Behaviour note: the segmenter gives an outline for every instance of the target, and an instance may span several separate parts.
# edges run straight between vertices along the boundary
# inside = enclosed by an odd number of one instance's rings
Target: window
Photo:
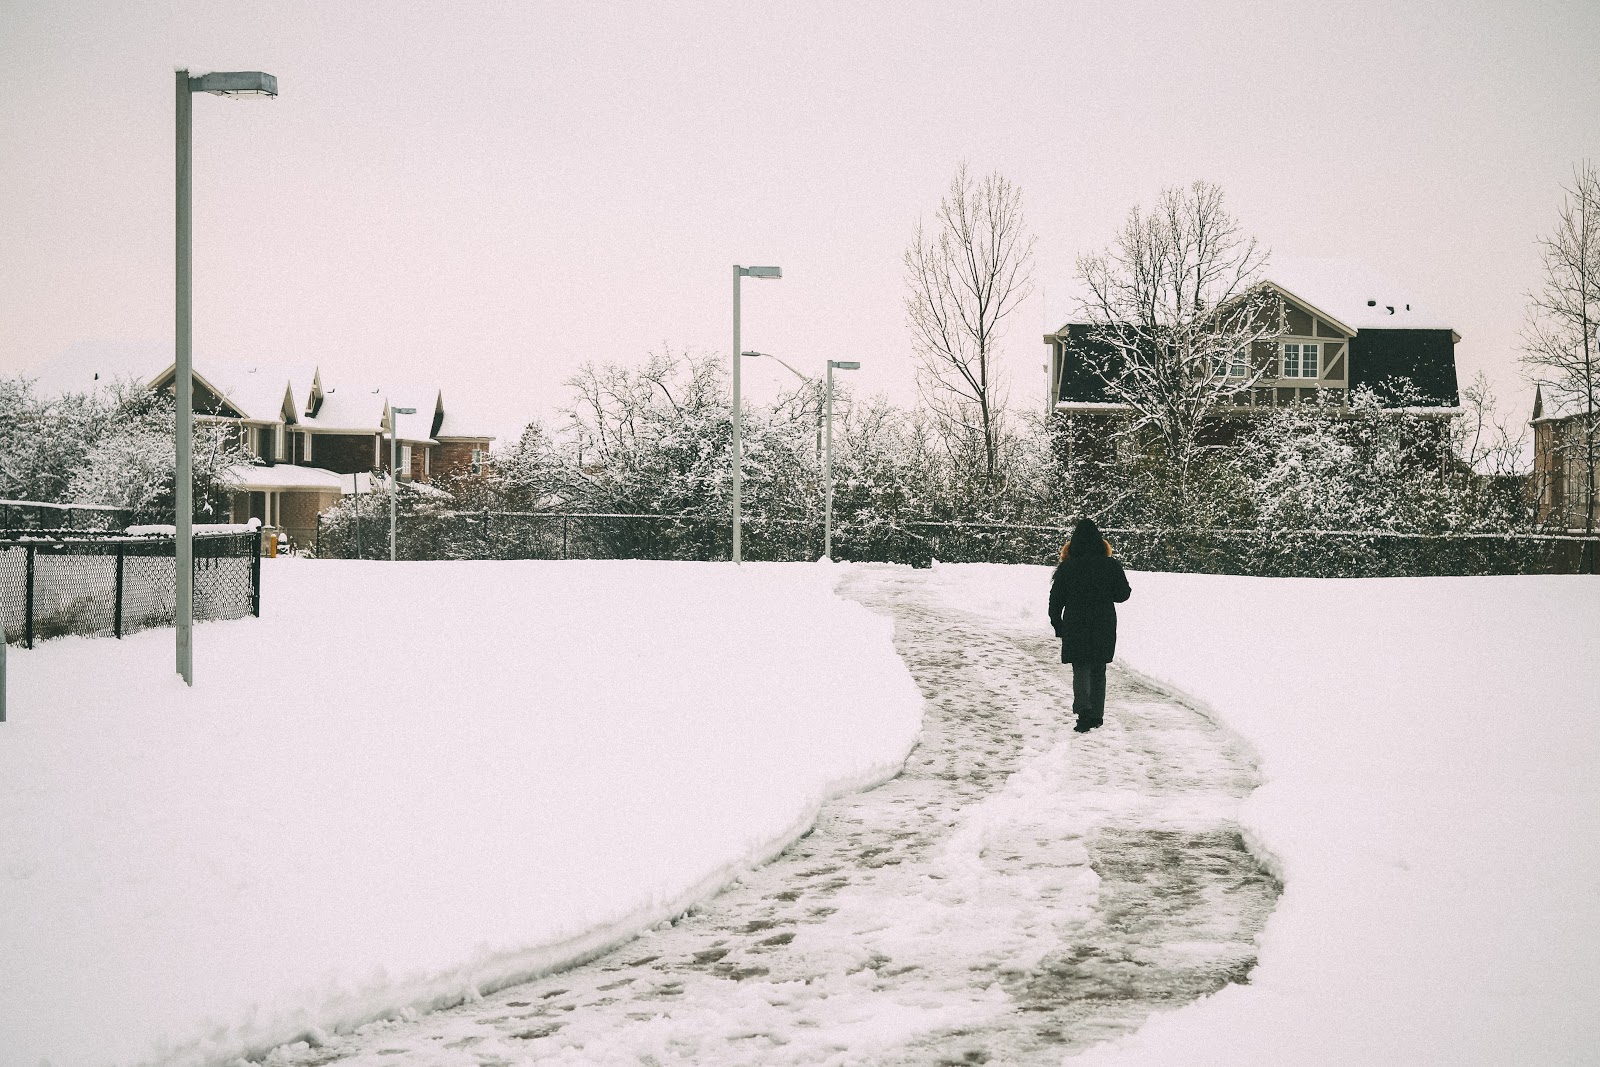
[[[1216,377],[1235,377],[1242,378],[1247,376],[1247,362],[1245,354],[1242,350],[1234,353],[1230,356],[1220,355],[1213,357],[1213,372]]]
[[[486,455],[486,451],[478,448],[471,449],[470,469],[472,474],[477,475],[483,472]]]
[[[400,454],[398,472],[399,476],[404,477],[409,477],[412,464],[412,447],[409,445],[402,445],[399,450]]]
[[[1294,378],[1298,377],[1313,378],[1318,377],[1319,345],[1315,343],[1287,342],[1282,345],[1280,378]]]

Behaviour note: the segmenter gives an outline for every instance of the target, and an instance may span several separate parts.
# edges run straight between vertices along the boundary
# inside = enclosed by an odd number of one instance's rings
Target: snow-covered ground
[[[438,1006],[593,953],[665,918],[774,853],[809,825],[824,798],[896,774],[920,729],[921,698],[891,646],[891,623],[834,595],[832,567],[629,562],[393,564],[281,559],[264,564],[263,618],[196,628],[196,687],[186,690],[172,673],[172,631],[146,631],[123,641],[68,638],[10,655],[10,722],[0,726],[0,1066],[206,1063],[397,1008]]]
[[[1134,573],[1132,599],[1120,609],[1119,661],[1197,697],[1260,752],[1265,783],[1242,805],[1241,820],[1284,877],[1284,893],[1266,931],[1250,985],[1234,985],[1073,1061],[1088,1064],[1482,1064],[1595,1062],[1600,1053],[1600,768],[1600,581],[1582,576],[1348,580],[1298,580]],[[933,577],[953,604],[986,613],[998,626],[1045,626],[1048,568],[940,564]]]
[[[901,776],[880,787],[825,804],[813,831],[775,860],[675,921],[595,961],[415,1020],[390,1020],[272,1050],[271,1067],[480,1067],[535,1064],[616,1067],[671,1063],[710,1067],[902,1067],[985,1062],[1012,1067],[1057,1067],[1065,1053],[1132,1030],[1147,1016],[1239,980],[1254,964],[1257,934],[1279,891],[1244,848],[1233,815],[1257,783],[1248,752],[1207,718],[1113,669],[1108,724],[1088,738],[1072,733],[1071,682],[1047,630],[1011,631],[947,606],[928,589],[927,570],[865,564],[847,569],[839,591],[895,620],[895,646],[925,695],[922,735]]]

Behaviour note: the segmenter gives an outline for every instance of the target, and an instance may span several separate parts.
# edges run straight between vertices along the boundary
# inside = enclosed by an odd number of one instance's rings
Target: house
[[[192,396],[196,421],[226,425],[254,463],[232,469],[235,491],[230,502],[230,522],[244,522],[253,517],[298,543],[309,544],[315,537],[318,515],[346,495],[370,492],[374,473],[387,477],[393,435],[400,481],[426,485],[440,479],[483,475],[493,437],[467,415],[446,404],[443,390],[436,385],[365,385],[333,382],[316,366],[230,363],[197,357],[193,362]],[[40,390],[51,393],[96,391],[122,381],[170,392],[174,387],[176,368],[169,345],[113,342],[75,344],[36,374]],[[396,414],[395,408],[414,408],[414,414]]]
[[[1536,520],[1538,524],[1579,531],[1587,526],[1584,509],[1591,479],[1600,485],[1600,470],[1589,470],[1583,433],[1585,412],[1575,403],[1545,396],[1545,385],[1537,385],[1530,424],[1534,430],[1532,495],[1534,499]],[[1590,500],[1589,522],[1600,527],[1600,507]]]
[[[1245,382],[1259,369],[1265,373],[1253,386],[1233,393],[1231,415],[1312,400],[1347,407],[1350,390],[1399,378],[1410,379],[1421,398],[1408,412],[1442,418],[1460,414],[1454,347],[1461,337],[1444,321],[1423,311],[1412,298],[1385,280],[1340,260],[1291,261],[1271,270],[1258,287],[1270,297],[1269,311],[1278,321],[1276,336],[1255,345],[1248,368],[1241,359],[1225,371]],[[1050,404],[1053,411],[1089,417],[1127,410],[1110,396],[1095,369],[1108,366],[1113,347],[1095,339],[1095,327],[1082,322],[1066,324],[1043,339],[1050,348]]]

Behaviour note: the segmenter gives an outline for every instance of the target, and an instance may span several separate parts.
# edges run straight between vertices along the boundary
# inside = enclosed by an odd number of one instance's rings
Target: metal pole
[[[122,631],[123,615],[125,547],[120,541],[117,546],[115,572],[114,638],[120,639],[123,635]]]
[[[741,371],[742,353],[740,331],[740,282],[743,271],[740,266],[734,264],[732,282],[732,310],[733,332],[732,361],[732,557],[734,564],[742,563],[741,524],[742,460],[741,423]]]
[[[361,538],[361,499],[359,491],[359,473],[352,474],[355,503],[355,532],[356,556],[358,560],[363,558]]]
[[[262,531],[259,527],[255,530],[251,543],[251,615],[259,618],[260,612]]]
[[[832,360],[827,360],[825,395],[825,450],[824,473],[825,509],[825,524],[824,557],[832,560],[831,537],[832,499],[833,493],[832,446],[833,376],[834,367]]]
[[[176,248],[175,395],[176,402],[175,575],[176,669],[187,685],[192,685],[192,447],[191,183],[191,125],[192,87],[188,70],[176,71]]]
[[[396,468],[397,460],[397,427],[391,425],[391,449],[389,475],[390,487],[390,529],[389,542],[391,563],[396,560],[396,542],[397,496],[398,481]],[[391,422],[395,418],[391,412]]]
[[[31,650],[34,644],[35,577],[36,547],[29,545],[25,551],[25,622],[24,627],[25,647]]]

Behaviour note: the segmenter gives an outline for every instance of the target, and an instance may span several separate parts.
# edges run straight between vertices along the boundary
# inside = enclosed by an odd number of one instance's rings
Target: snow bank
[[[252,517],[246,524],[191,524],[192,534],[229,534],[252,533],[261,527],[261,520]],[[176,526],[172,524],[145,524],[126,527],[125,534],[132,536],[148,536],[155,535],[171,537],[176,536]]]
[[[833,595],[831,567],[624,562],[398,564],[277,559],[264,565],[264,618],[198,626],[192,691],[172,675],[172,632],[151,630],[123,641],[64,639],[10,656],[11,721],[0,727],[0,1065],[217,1064],[241,1053],[399,1010],[441,1006],[600,951],[683,909],[800,835],[826,797],[896,774],[920,730],[921,698],[891,646],[891,623]]]
[[[1243,817],[1287,881],[1249,986],[1234,986],[1073,1061],[1092,1064],[1566,1063],[1592,1060],[1600,1048],[1600,986],[1592,972],[1600,950],[1600,617],[1600,581],[1582,576],[1337,580],[1266,579],[1176,574],[1133,574],[1133,598],[1120,609],[1119,659],[1194,696],[1262,753],[1266,783],[1246,801]],[[1044,567],[940,566],[935,577],[955,603],[1013,624],[1044,628],[1050,571]]]

